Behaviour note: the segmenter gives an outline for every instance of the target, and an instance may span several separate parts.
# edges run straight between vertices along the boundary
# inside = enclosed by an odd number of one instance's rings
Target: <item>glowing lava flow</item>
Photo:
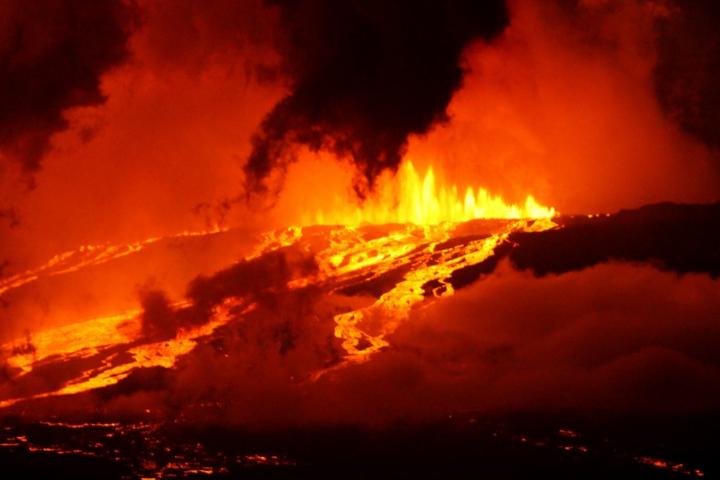
[[[181,329],[173,339],[142,344],[126,350],[133,360],[114,367],[112,356],[104,361],[100,369],[87,372],[82,376],[68,383],[52,394],[58,395],[71,394],[111,385],[126,377],[134,369],[140,367],[144,368],[160,366],[167,368],[172,368],[179,357],[190,352],[197,344],[197,339],[210,334],[218,327],[227,323],[231,318],[229,313],[231,309],[241,304],[237,299],[232,298],[214,309],[212,316],[208,322],[193,328]],[[247,313],[255,307],[250,303],[242,313]]]
[[[6,368],[18,369],[21,375],[29,375],[36,366],[42,366],[53,359],[71,362],[98,356],[102,357],[99,365],[72,376],[59,388],[22,398],[8,398],[0,401],[0,408],[11,405],[21,400],[71,394],[113,385],[127,376],[136,368],[162,367],[169,368],[174,366],[178,358],[192,350],[197,344],[198,339],[211,333],[218,327],[227,323],[232,317],[230,311],[244,305],[237,298],[229,298],[214,309],[209,321],[201,325],[180,329],[175,337],[158,341],[143,341],[138,310],[91,320],[40,332],[32,338],[33,348],[10,356]],[[250,303],[242,311],[243,315],[255,307]],[[183,302],[173,305],[177,307],[186,307],[188,303]],[[12,350],[12,345],[4,345],[1,349]]]
[[[44,276],[54,276],[76,271],[89,266],[98,265],[142,251],[146,247],[159,241],[168,239],[203,236],[226,231],[226,229],[218,227],[207,231],[187,231],[164,237],[158,236],[131,243],[115,245],[106,244],[96,245],[84,245],[75,250],[67,251],[56,255],[39,267],[4,278],[0,278],[0,295],[10,290],[34,281]]]
[[[370,306],[334,316],[335,336],[341,339],[348,360],[361,361],[389,345],[385,337],[393,332],[409,315],[411,309],[427,299],[451,295],[455,292],[451,279],[455,272],[475,266],[489,259],[495,252],[497,247],[507,242],[509,234],[516,231],[541,231],[556,227],[551,219],[541,218],[494,222],[493,233],[469,236],[465,241],[453,242],[453,234],[457,225],[450,224],[421,228],[410,226],[399,228],[384,236],[367,241],[361,231],[353,229],[339,229],[332,232],[333,244],[317,256],[322,270],[327,277],[334,277],[334,281],[340,285],[351,283],[353,276],[358,275],[366,283],[379,279],[393,271],[403,271],[403,275]]]
[[[347,275],[355,271],[370,271],[376,276],[404,265],[411,267],[394,287],[380,296],[372,306],[334,316],[336,324],[335,334],[341,341],[349,359],[363,359],[388,345],[385,339],[408,315],[412,307],[422,301],[428,294],[424,287],[432,285],[432,295],[436,297],[450,295],[454,291],[449,279],[456,270],[481,263],[493,255],[496,247],[505,242],[511,232],[521,230],[539,231],[555,227],[551,219],[556,215],[555,209],[541,205],[529,194],[523,205],[508,204],[500,197],[491,195],[484,189],[467,188],[461,200],[456,186],[446,187],[438,184],[432,166],[421,179],[411,161],[405,161],[394,179],[380,183],[375,194],[360,207],[341,208],[331,213],[317,212],[316,219],[318,224],[360,225],[367,224],[405,224],[381,237],[367,241],[352,228],[339,229],[331,232],[331,247],[317,256],[327,277]],[[438,250],[438,246],[450,239],[457,223],[480,219],[513,220],[500,225],[500,229],[485,237]],[[364,323],[373,324],[376,318],[382,318],[381,325],[373,335],[359,327]],[[422,227],[422,232],[417,231],[416,226]]]
[[[312,286],[332,295],[364,298],[362,307],[334,315],[334,335],[343,347],[345,361],[310,375],[310,379],[317,378],[327,371],[352,362],[363,361],[389,345],[388,337],[409,317],[412,310],[433,299],[452,295],[457,287],[466,284],[462,278],[477,278],[485,262],[493,258],[500,247],[512,247],[508,236],[515,231],[540,231],[557,227],[552,220],[556,210],[538,204],[530,195],[523,206],[510,205],[480,189],[467,189],[463,202],[459,200],[456,188],[437,185],[431,168],[421,180],[410,162],[402,167],[390,198],[383,192],[360,208],[348,207],[325,217],[337,222],[334,226],[292,227],[265,235],[247,260],[262,263],[268,253],[285,249],[312,255],[318,268],[311,273],[268,288],[268,292]],[[204,323],[181,328],[174,337],[159,341],[143,335],[139,310],[79,323],[38,333],[23,344],[13,343],[0,346],[8,381],[0,384],[0,408],[24,399],[72,394],[109,386],[125,378],[138,368],[157,367],[172,368],[180,357],[192,351],[196,345],[222,325],[241,319],[256,306],[251,298],[227,296],[218,304]],[[65,273],[106,262],[140,251],[161,238],[119,246],[87,247],[57,256],[43,266],[0,282],[0,293],[43,276]],[[35,382],[49,369],[59,376],[49,384]],[[207,235],[215,232],[191,232],[172,237]],[[189,307],[190,302],[174,305],[176,309]]]
[[[202,338],[211,334],[219,327],[252,311],[256,305],[237,297],[229,297],[215,307],[204,324],[180,328],[174,337],[160,340],[144,337],[142,329],[141,310],[137,309],[40,331],[24,339],[17,339],[0,346],[0,408],[8,407],[22,400],[72,394],[109,386],[117,383],[139,368],[159,367],[172,368],[180,357],[190,352]],[[0,281],[0,294],[43,277],[69,273],[134,254],[161,240],[212,235],[226,230],[216,229],[208,232],[185,232],[167,237],[154,237],[141,241],[123,245],[87,246],[57,255],[42,266]],[[292,227],[278,232],[267,232],[261,239],[246,260],[256,258],[278,249],[294,244],[303,237],[300,227]],[[36,392],[19,396],[13,388],[28,379],[32,384],[34,375],[42,377],[44,368],[51,364],[85,365],[85,367],[64,368],[63,379],[54,386],[49,385]],[[186,300],[172,304],[174,309],[188,308],[192,304]],[[3,384],[2,379],[11,380]]]

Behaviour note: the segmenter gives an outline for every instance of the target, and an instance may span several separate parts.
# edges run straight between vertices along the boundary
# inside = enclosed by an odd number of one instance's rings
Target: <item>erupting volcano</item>
[[[289,280],[284,273],[268,280],[268,287],[295,290],[314,288],[327,290],[327,294],[351,294],[365,293],[378,298],[371,305],[334,315],[334,333],[344,350],[343,360],[361,360],[389,345],[384,336],[393,332],[414,306],[430,297],[452,295],[454,276],[477,267],[492,257],[514,231],[541,231],[558,226],[552,220],[554,209],[541,206],[529,195],[524,206],[509,205],[479,188],[477,198],[472,188],[467,189],[462,203],[455,188],[436,188],[433,171],[429,169],[421,182],[411,163],[406,163],[397,178],[396,194],[372,202],[368,199],[361,208],[348,212],[318,213],[318,224],[326,218],[347,219],[347,224],[328,226],[291,227],[283,231],[270,232],[240,264],[197,284],[202,294],[202,285],[212,285],[225,274],[235,275],[251,265],[274,267],[279,252],[294,251],[307,263],[305,271]],[[232,320],[250,313],[257,307],[252,295],[234,295],[231,285],[229,290],[217,293],[209,298],[197,298],[191,294],[190,299],[170,305],[164,296],[151,292],[145,294],[144,311],[134,310],[40,332],[39,337],[9,343],[2,348],[10,354],[5,368],[13,375],[15,388],[48,360],[95,357],[98,362],[57,386],[30,396],[37,397],[73,394],[114,384],[130,375],[134,369],[158,366],[173,367],[177,357],[188,353],[200,337],[205,337]],[[49,277],[67,274],[139,253],[159,242],[214,235],[227,232],[186,232],[166,238],[152,238],[128,245],[90,246],[57,255],[38,268],[6,278],[0,288],[6,292]],[[195,325],[155,316],[178,317],[202,307],[206,316]],[[375,316],[373,334],[361,329]],[[2,405],[9,405],[28,397],[5,398]],[[323,367],[310,375],[315,379],[326,371]]]
[[[718,155],[718,10],[711,2],[666,0],[488,1],[181,0],[9,1],[0,4],[0,321],[0,458],[9,476],[56,475],[87,478],[363,478],[413,476],[520,478],[538,474],[556,478],[711,478],[719,471],[713,445],[720,403],[720,281],[720,163]]]

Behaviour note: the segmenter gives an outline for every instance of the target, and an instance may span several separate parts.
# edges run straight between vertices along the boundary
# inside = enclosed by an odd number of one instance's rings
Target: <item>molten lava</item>
[[[57,254],[41,266],[4,278],[0,278],[0,295],[8,291],[47,276],[55,276],[77,271],[86,267],[100,265],[136,253],[157,242],[169,238],[176,238],[199,237],[217,233],[227,230],[223,227],[217,226],[211,230],[191,231],[186,231],[166,237],[155,236],[143,240],[125,244],[83,245],[76,249]]]
[[[448,281],[453,272],[461,268],[477,264],[489,258],[497,246],[506,241],[509,233],[519,230],[537,231],[555,227],[550,219],[557,214],[554,208],[541,205],[529,194],[523,205],[508,204],[501,197],[492,195],[482,188],[467,187],[462,198],[456,185],[447,187],[438,183],[433,168],[429,167],[422,178],[409,160],[402,164],[396,177],[381,182],[375,194],[361,206],[334,211],[329,214],[318,212],[315,219],[318,224],[360,225],[365,224],[404,224],[408,226],[391,229],[385,236],[368,241],[351,228],[333,230],[331,247],[317,255],[324,272],[329,277],[346,275],[359,271],[371,271],[375,277],[400,266],[407,265],[413,267],[391,290],[385,293],[370,307],[337,315],[335,335],[343,340],[342,344],[349,358],[364,358],[388,345],[383,337],[395,330],[413,306],[425,298],[424,285],[435,282],[431,295],[438,297],[453,294],[453,287]],[[450,239],[457,223],[481,219],[514,219],[519,221],[502,224],[497,231],[486,237],[442,251],[436,251],[437,245]],[[373,336],[358,326],[369,317],[382,318],[381,326]]]
[[[454,294],[456,276],[487,261],[501,245],[509,245],[508,234],[518,231],[540,231],[556,227],[552,219],[556,210],[540,205],[529,194],[523,205],[512,205],[482,189],[467,188],[462,197],[457,187],[441,185],[430,167],[422,178],[408,160],[393,179],[385,179],[379,183],[376,193],[360,206],[349,205],[327,213],[318,212],[316,226],[295,227],[268,233],[244,262],[264,262],[274,253],[294,248],[312,254],[317,269],[274,287],[295,290],[311,286],[322,289],[328,295],[359,295],[375,299],[360,308],[348,309],[334,316],[334,334],[344,352],[344,360],[308,374],[308,379],[313,380],[352,361],[364,361],[390,344],[387,339],[419,304]],[[7,406],[23,399],[72,394],[104,387],[117,383],[139,368],[156,367],[172,368],[177,360],[220,327],[234,321],[240,322],[256,308],[252,296],[228,294],[209,313],[202,323],[179,327],[173,338],[157,339],[143,333],[141,312],[137,310],[64,326],[40,333],[20,344],[14,342],[4,345],[7,372],[18,384],[49,362],[89,362],[87,368],[67,373],[60,384],[30,392],[7,387],[0,397],[0,406]],[[138,252],[159,240],[159,237],[123,246],[88,247],[58,255],[41,267],[0,281],[0,293],[47,276],[55,276],[115,260]],[[193,309],[193,301],[175,302],[171,309],[178,311]],[[219,234],[213,231],[184,233],[173,237]]]
[[[359,281],[369,283],[393,271],[406,270],[405,274],[386,291],[369,307],[340,314],[333,317],[336,323],[335,336],[341,339],[348,359],[361,360],[389,345],[384,337],[392,333],[408,316],[413,307],[427,298],[448,296],[455,292],[450,279],[456,271],[478,265],[492,256],[498,246],[506,242],[510,233],[516,231],[539,231],[556,227],[550,218],[505,221],[492,224],[492,233],[475,229],[489,226],[485,223],[468,226],[474,234],[459,242],[454,242],[457,224],[447,223],[432,227],[421,228],[413,225],[393,227],[379,238],[369,239],[371,232],[366,229],[340,228],[331,231],[331,246],[317,255],[323,273],[340,285]]]
[[[401,166],[396,176],[391,178],[385,177],[381,180],[374,195],[360,206],[349,206],[330,212],[317,212],[313,224],[339,224],[344,225],[406,223],[423,226],[439,224],[445,222],[463,222],[475,219],[494,219],[551,218],[556,215],[556,209],[539,204],[532,195],[528,195],[522,205],[507,204],[500,196],[491,195],[486,189],[467,187],[462,197],[457,186],[446,186],[438,184],[433,167],[428,167],[425,175],[421,177],[410,160],[406,160]]]

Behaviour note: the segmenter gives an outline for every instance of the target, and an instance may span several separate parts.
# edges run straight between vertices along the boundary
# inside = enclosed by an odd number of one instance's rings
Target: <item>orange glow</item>
[[[462,194],[456,185],[446,186],[438,182],[433,167],[428,167],[424,176],[420,176],[411,160],[407,160],[401,166],[395,178],[382,177],[376,193],[361,206],[349,206],[329,212],[318,211],[312,223],[327,224],[358,225],[363,224],[411,223],[417,225],[435,225],[445,222],[461,222],[477,219],[551,218],[556,215],[555,209],[540,204],[529,194],[522,205],[508,204],[499,196],[494,196],[484,189],[467,187]]]
[[[321,229],[319,238],[330,242],[314,255],[320,270],[315,274],[295,280],[287,286],[292,289],[332,281],[338,284],[363,278],[377,278],[399,268],[407,268],[407,273],[387,285],[385,292],[371,305],[334,315],[334,336],[340,340],[346,360],[363,361],[390,344],[385,338],[409,317],[410,311],[428,297],[443,297],[455,293],[449,278],[456,270],[477,264],[489,258],[514,230],[536,231],[556,227],[550,218],[543,217],[536,219],[502,220],[477,225],[483,233],[475,240],[447,246],[442,244],[451,238],[460,224],[446,221],[438,225],[392,224],[374,227],[335,226]],[[136,368],[173,367],[179,357],[188,353],[197,345],[197,339],[208,335],[237,316],[248,314],[255,306],[242,298],[230,297],[216,307],[207,322],[198,326],[180,329],[174,338],[160,341],[143,339],[140,310],[134,310],[39,332],[25,342],[33,348],[18,348],[18,341],[1,346],[1,351],[12,352],[7,358],[8,367],[16,369],[18,378],[32,373],[36,365],[41,365],[53,358],[67,360],[92,359],[112,347],[125,347],[101,360],[100,364],[78,372],[57,388],[25,398],[37,398],[78,393],[114,384],[126,377]],[[143,246],[157,240],[151,239],[121,248],[100,249],[100,254],[87,257],[72,252],[27,274],[26,281],[46,275],[73,271],[141,251]],[[316,241],[319,232],[298,227],[268,233],[248,258],[255,258],[273,250],[299,243]],[[22,399],[10,397],[0,402],[0,407],[6,407]],[[208,235],[213,232],[180,233],[180,236]],[[510,207],[505,212],[521,215],[524,211]],[[173,308],[189,307],[190,302],[177,302]],[[311,377],[318,378],[328,370],[320,370]],[[426,192],[435,193],[433,182],[425,183],[431,186]],[[434,285],[429,293],[425,289],[430,284]],[[412,166],[406,166],[407,172],[412,172]],[[433,178],[430,171],[425,178]]]
[[[0,278],[0,295],[8,291],[34,281],[42,277],[59,275],[76,271],[86,267],[98,265],[139,252],[150,245],[164,239],[203,236],[228,230],[224,227],[216,226],[212,230],[186,231],[166,237],[156,236],[142,240],[125,244],[113,245],[108,244],[102,245],[84,245],[74,250],[67,251],[53,256],[50,260],[38,267],[4,278]]]
[[[411,309],[426,298],[422,287],[432,281],[437,283],[432,292],[433,297],[452,295],[454,291],[449,279],[453,272],[461,268],[475,265],[489,258],[497,246],[507,241],[507,236],[515,230],[540,231],[555,227],[551,219],[558,213],[554,208],[541,205],[529,194],[521,205],[509,203],[499,196],[492,195],[482,188],[466,187],[464,193],[455,185],[446,186],[438,179],[431,165],[421,177],[411,160],[406,159],[395,176],[382,176],[372,196],[359,205],[336,203],[331,211],[318,211],[313,219],[304,219],[305,224],[344,225],[330,231],[331,246],[316,255],[324,278],[341,278],[361,272],[377,277],[402,265],[412,267],[406,275],[369,307],[335,315],[335,336],[341,340],[348,359],[361,360],[389,345],[384,337],[394,331],[408,316]],[[437,252],[435,247],[451,238],[458,223],[490,219],[507,221],[497,226],[486,237]],[[382,235],[368,240],[356,227],[363,225],[386,225]],[[294,240],[298,232],[291,229],[285,236]],[[294,286],[306,285],[308,279],[300,279]]]
[[[85,68],[73,42],[58,47],[71,62],[51,61],[53,75],[36,75],[32,64],[54,60],[43,50],[68,35],[110,32],[71,0],[56,0],[53,9],[79,10],[68,26],[45,28],[46,8],[24,7],[22,0],[0,0],[0,46],[0,59],[10,62],[5,97],[16,100],[0,114],[0,158],[0,419],[0,457],[12,460],[2,471],[99,469],[135,478],[332,473],[337,471],[434,471],[521,474],[536,467],[701,478],[712,464],[705,456],[720,403],[720,321],[720,265],[713,217],[720,217],[720,136],[694,127],[712,121],[704,83],[720,71],[709,59],[720,46],[674,29],[699,14],[676,0],[524,0],[392,2],[109,0],[103,8],[132,7],[132,20],[125,58],[106,68]],[[493,34],[479,31],[494,20],[465,14],[508,8]],[[23,95],[26,74],[44,95]],[[47,78],[72,91],[56,99]],[[63,65],[82,67],[86,75],[63,75]],[[29,161],[18,161],[16,150],[28,150]]]
[[[348,360],[362,361],[390,344],[384,338],[395,331],[401,323],[409,317],[410,311],[428,297],[442,297],[451,295],[455,292],[450,280],[454,271],[481,263],[491,257],[497,247],[507,241],[508,235],[515,231],[543,231],[557,226],[550,218],[511,220],[492,227],[492,233],[471,241],[450,246],[441,244],[451,238],[458,225],[450,223],[424,228],[420,226],[389,227],[383,236],[367,241],[361,231],[351,228],[341,228],[331,232],[331,246],[317,256],[323,274],[328,277],[342,278],[360,274],[378,278],[383,274],[403,266],[409,267],[409,271],[370,306],[339,314],[333,318],[336,324],[334,335],[341,340]],[[424,290],[433,284],[430,293]],[[325,372],[318,372],[316,379]]]
[[[128,350],[132,357],[131,361],[115,367],[104,369],[100,372],[92,371],[83,376],[68,383],[53,394],[62,395],[71,394],[111,385],[126,377],[134,368],[145,368],[159,366],[171,368],[179,357],[191,351],[197,344],[196,339],[210,334],[218,327],[228,322],[230,318],[228,312],[231,307],[237,305],[236,299],[232,299],[216,308],[210,321],[197,327],[182,330],[171,340],[150,343],[137,346]],[[109,368],[112,363],[109,358],[106,363]],[[246,311],[252,310],[252,305],[246,307]]]
[[[402,267],[408,271],[386,286],[384,292],[370,305],[334,315],[334,336],[339,339],[347,360],[362,361],[389,345],[386,336],[394,332],[416,306],[428,298],[448,296],[455,292],[450,277],[459,269],[479,264],[490,257],[512,232],[545,230],[557,226],[551,219],[556,213],[555,209],[541,205],[529,194],[523,205],[513,205],[481,188],[467,187],[462,195],[456,186],[444,186],[431,166],[421,178],[411,161],[406,161],[395,176],[382,176],[375,194],[359,207],[349,202],[328,212],[318,212],[315,224],[332,223],[337,226],[322,229],[320,237],[326,244],[314,255],[319,267],[318,273],[291,281],[287,286],[292,289],[331,281],[340,283],[366,278],[376,278]],[[157,342],[143,339],[139,309],[41,332],[32,339],[33,349],[18,349],[7,343],[2,349],[14,352],[8,359],[8,365],[19,370],[19,375],[31,374],[34,366],[53,356],[68,359],[90,359],[112,346],[124,346],[122,362],[117,353],[104,358],[100,365],[80,372],[52,391],[36,394],[34,398],[77,393],[114,384],[126,377],[135,369],[160,366],[170,369],[179,357],[195,348],[197,338],[208,335],[232,319],[230,311],[248,313],[254,306],[242,298],[228,298],[214,312],[205,324],[180,330],[174,338]],[[44,277],[73,272],[140,252],[147,246],[163,239],[209,235],[223,230],[217,227],[209,231],[185,232],[167,237],[155,237],[123,245],[88,246],[57,255],[40,267],[5,279],[0,285],[0,293]],[[313,243],[317,231],[294,226],[265,234],[247,259],[257,258],[270,251],[302,242]],[[448,246],[445,242],[451,239],[460,224],[467,228],[481,231],[477,239]],[[6,407],[19,399],[9,397],[0,404]],[[467,222],[493,219],[470,228]],[[174,308],[188,307],[189,302],[179,302]],[[320,370],[312,376],[316,379],[328,370]],[[375,234],[365,228],[376,228]]]
[[[216,308],[209,322],[197,327],[181,329],[174,338],[162,341],[136,344],[141,338],[140,311],[133,311],[91,320],[41,332],[32,338],[36,351],[10,356],[7,365],[20,369],[23,375],[32,372],[34,364],[41,365],[49,358],[56,357],[68,360],[86,358],[96,355],[111,346],[127,345],[128,360],[120,361],[122,354],[116,353],[106,358],[101,367],[85,371],[59,388],[46,393],[33,396],[32,398],[73,394],[114,384],[126,377],[135,369],[159,366],[169,368],[173,366],[178,358],[195,348],[197,338],[210,334],[218,327],[228,322],[231,317],[228,312],[232,308],[238,306],[238,301],[231,298]],[[22,398],[14,398],[0,401],[0,408],[11,405]],[[12,343],[0,347],[5,350],[12,350]],[[254,305],[247,305],[243,313],[250,311]]]

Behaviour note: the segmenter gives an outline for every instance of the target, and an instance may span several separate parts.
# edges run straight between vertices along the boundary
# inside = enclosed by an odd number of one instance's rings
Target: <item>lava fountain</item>
[[[384,339],[406,319],[413,308],[423,302],[452,295],[454,291],[451,280],[454,273],[480,264],[492,256],[497,248],[507,243],[510,233],[521,231],[537,232],[558,227],[551,219],[557,214],[553,208],[542,206],[529,194],[523,205],[512,205],[480,188],[468,187],[460,197],[457,187],[438,184],[431,166],[421,178],[411,162],[406,161],[395,178],[380,184],[375,194],[358,207],[349,206],[338,211],[316,213],[317,225],[296,226],[267,233],[245,261],[259,260],[276,250],[320,241],[324,244],[312,254],[318,268],[313,274],[293,279],[288,285],[291,290],[321,284],[330,294],[390,278],[374,304],[334,315],[334,333],[345,352],[344,360],[361,361],[390,344]],[[47,391],[2,400],[4,406],[29,398],[72,394],[109,386],[123,380],[136,369],[157,366],[172,368],[178,357],[187,354],[197,342],[231,320],[252,310],[252,299],[228,296],[199,324],[180,328],[170,338],[154,339],[142,331],[143,315],[137,310],[74,323],[5,344],[6,368],[13,380],[22,383],[24,377],[32,377],[34,368],[49,361],[96,358],[101,360]],[[0,288],[5,292],[48,277],[61,275],[96,266],[138,253],[164,239],[155,237],[125,245],[89,246],[57,255],[41,266],[5,279]],[[184,232],[168,238],[178,239],[220,234],[222,229],[206,232]],[[174,310],[190,310],[197,307],[190,298],[171,305]],[[458,228],[465,230],[461,241],[452,241]],[[311,378],[319,378],[327,369],[310,373]],[[474,221],[483,227],[468,225]],[[101,353],[115,350],[110,356]],[[339,368],[342,362],[329,368]]]

